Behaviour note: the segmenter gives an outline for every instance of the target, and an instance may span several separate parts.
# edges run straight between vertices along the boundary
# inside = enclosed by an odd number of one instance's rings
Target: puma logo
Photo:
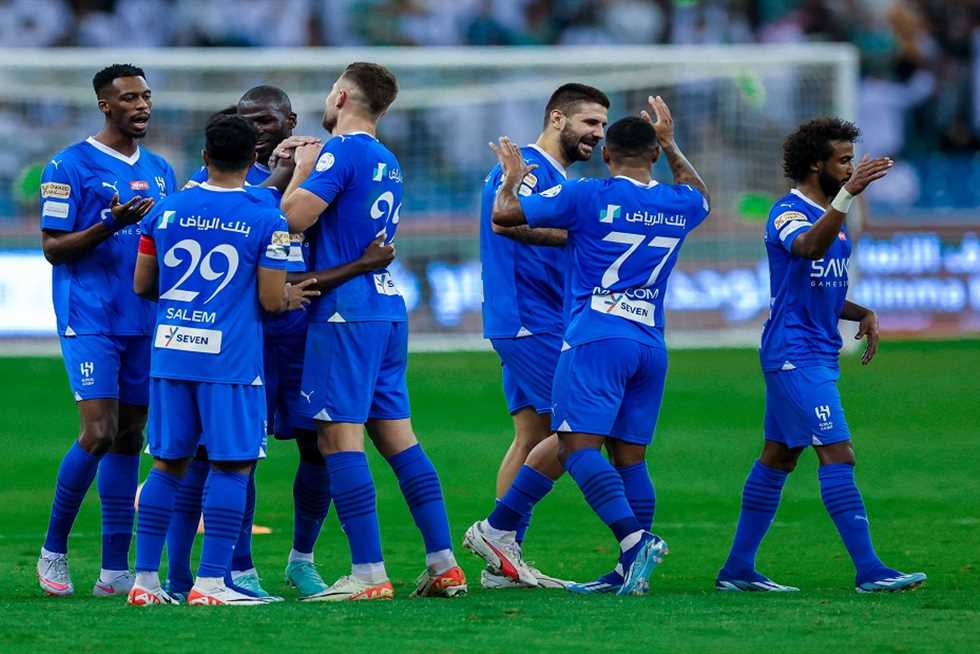
[[[310,391],[309,393],[303,392],[305,391],[300,390],[300,395],[309,403],[311,402],[311,398],[315,391]]]

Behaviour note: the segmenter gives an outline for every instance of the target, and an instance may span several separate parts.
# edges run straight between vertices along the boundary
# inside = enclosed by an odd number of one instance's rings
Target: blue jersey
[[[808,230],[825,212],[824,208],[794,189],[773,206],[768,219],[765,238],[770,277],[771,313],[763,328],[760,355],[763,369],[768,371],[801,367],[822,366],[836,367],[842,342],[838,328],[838,322],[848,290],[848,263],[852,248],[844,225],[823,259],[814,261],[792,254],[792,241]]]
[[[606,179],[584,179],[568,182],[519,200],[530,227],[551,227],[567,229],[571,277],[569,282],[570,314],[564,340],[571,346],[609,338],[625,338],[663,347],[664,301],[669,276],[684,238],[705,219],[709,211],[707,202],[700,192],[687,185],[641,184],[629,178],[619,176]]]
[[[502,182],[502,170],[498,163],[486,178],[482,197],[480,227],[480,248],[483,288],[483,328],[485,338],[501,338],[523,336],[531,334],[561,334],[564,329],[563,302],[567,256],[564,248],[524,244],[493,232],[492,210],[497,190]],[[519,189],[521,195],[528,196],[561,183],[566,179],[565,168],[534,144],[521,149],[525,162],[539,166],[524,179]]]
[[[307,238],[311,240],[311,270],[321,270],[332,268],[358,259],[372,241],[383,236],[386,244],[393,241],[398,224],[403,190],[402,174],[397,159],[384,145],[368,133],[359,132],[333,137],[321,149],[314,171],[300,186],[329,204],[316,224],[307,231]],[[378,270],[357,276],[331,290],[312,302],[309,320],[314,322],[407,321],[405,302],[387,270]]]
[[[245,186],[258,186],[264,182],[271,174],[270,169],[256,161],[248,170],[245,181]],[[208,172],[206,166],[201,166],[184,185],[183,189],[190,188],[208,180]]]
[[[57,153],[44,169],[41,180],[40,221],[42,230],[53,232],[80,232],[112,217],[109,211],[113,195],[118,194],[120,203],[124,203],[137,195],[159,200],[176,189],[176,178],[170,165],[162,158],[143,147],[138,147],[133,156],[127,157],[90,137]],[[132,284],[140,226],[132,225],[122,229],[75,260],[53,265],[52,290],[58,333],[63,336],[91,334],[120,335],[148,335],[153,327],[154,306],[133,293]]]
[[[204,183],[168,198],[143,221],[144,240],[140,244],[141,251],[155,252],[159,273],[159,295],[150,371],[151,377],[196,381],[261,385],[263,368],[262,313],[258,298],[257,271],[259,267],[284,270],[288,256],[289,241],[288,228],[281,213],[242,189],[223,189]]]

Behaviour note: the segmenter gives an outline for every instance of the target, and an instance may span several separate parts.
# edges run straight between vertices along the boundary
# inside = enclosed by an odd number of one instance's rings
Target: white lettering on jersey
[[[64,219],[68,217],[70,207],[69,203],[63,202],[59,202],[48,200],[43,203],[42,208],[42,216],[46,216],[54,218]]]
[[[593,293],[591,300],[591,309],[598,312],[616,316],[653,327],[655,327],[655,306],[650,302],[628,297],[626,293],[612,293],[602,290],[598,293]]]
[[[202,329],[171,325],[159,324],[157,330],[154,345],[159,348],[210,354],[218,354],[221,350],[222,332],[218,330]]]

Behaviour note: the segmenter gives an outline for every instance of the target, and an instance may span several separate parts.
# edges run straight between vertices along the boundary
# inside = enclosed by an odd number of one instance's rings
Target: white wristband
[[[842,187],[837,195],[832,202],[831,206],[840,213],[847,214],[853,201],[855,196],[846,191],[846,189]]]

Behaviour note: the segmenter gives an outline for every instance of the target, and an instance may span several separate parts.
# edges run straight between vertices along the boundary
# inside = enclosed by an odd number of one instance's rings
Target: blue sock
[[[173,511],[167,535],[167,551],[169,588],[176,592],[189,592],[193,585],[193,575],[191,567],[191,554],[200,521],[204,488],[211,465],[206,461],[192,460],[175,498]]]
[[[357,451],[344,451],[325,456],[330,482],[330,490],[341,525],[348,538],[353,565],[383,562],[376,505],[376,493],[365,453]]]
[[[518,542],[523,542],[523,534],[520,530],[526,531],[534,506],[550,492],[554,485],[552,480],[526,464],[521,466],[510,487],[500,500],[496,504],[494,511],[487,518],[490,525],[497,529],[518,532]]]
[[[628,502],[642,529],[647,531],[651,529],[655,512],[655,489],[645,462],[641,462],[636,464],[627,466],[617,466],[616,469],[623,481],[625,492]]]
[[[613,532],[618,542],[622,541],[625,537],[642,529],[639,522],[633,513],[626,498],[624,486],[622,479],[613,467],[602,455],[598,449],[582,449],[574,452],[566,459],[565,466],[584,494],[586,499],[594,511]]]
[[[786,471],[770,467],[756,460],[747,478],[743,489],[741,510],[730,554],[720,574],[724,577],[747,579],[755,572],[755,562],[758,549],[773,520],[779,504],[781,492],[788,475]]]
[[[242,524],[250,475],[224,471],[212,468],[209,474],[204,493],[203,508],[205,527],[201,557],[198,573],[199,577],[224,577],[230,568],[234,548],[242,529]]]
[[[135,493],[138,485],[139,465],[139,455],[130,455],[107,453],[100,462],[97,484],[101,503],[102,521],[102,568],[106,570],[129,570],[128,557],[132,536],[135,511],[134,506]]]
[[[836,527],[852,559],[859,578],[886,567],[878,557],[871,542],[870,527],[863,501],[854,479],[854,467],[848,464],[829,464],[820,466],[818,470],[822,500]]]
[[[515,539],[517,543],[522,545],[525,539],[526,533],[529,527],[531,520],[531,512],[522,517],[516,530]]]
[[[293,550],[304,553],[312,553],[331,502],[330,479],[326,465],[316,465],[300,461],[297,469],[293,487],[294,511],[294,523]]]
[[[69,533],[86,493],[94,478],[98,468],[100,457],[94,456],[85,451],[76,441],[71,446],[62,460],[57,477],[55,493],[44,547],[47,551],[58,553],[67,553],[67,542]]]
[[[175,497],[181,484],[181,478],[154,468],[148,474],[140,495],[138,517],[137,521],[136,568],[138,572],[154,572],[159,570],[162,553],[173,509]]]
[[[246,501],[239,536],[234,549],[231,565],[231,570],[238,571],[245,571],[255,568],[251,553],[252,547],[252,528],[254,520],[256,501],[255,478],[255,470],[254,466],[249,476],[246,492]]]
[[[417,527],[421,533],[427,553],[438,552],[452,549],[452,545],[447,512],[438,474],[419,443],[387,459],[398,479],[400,487]]]

